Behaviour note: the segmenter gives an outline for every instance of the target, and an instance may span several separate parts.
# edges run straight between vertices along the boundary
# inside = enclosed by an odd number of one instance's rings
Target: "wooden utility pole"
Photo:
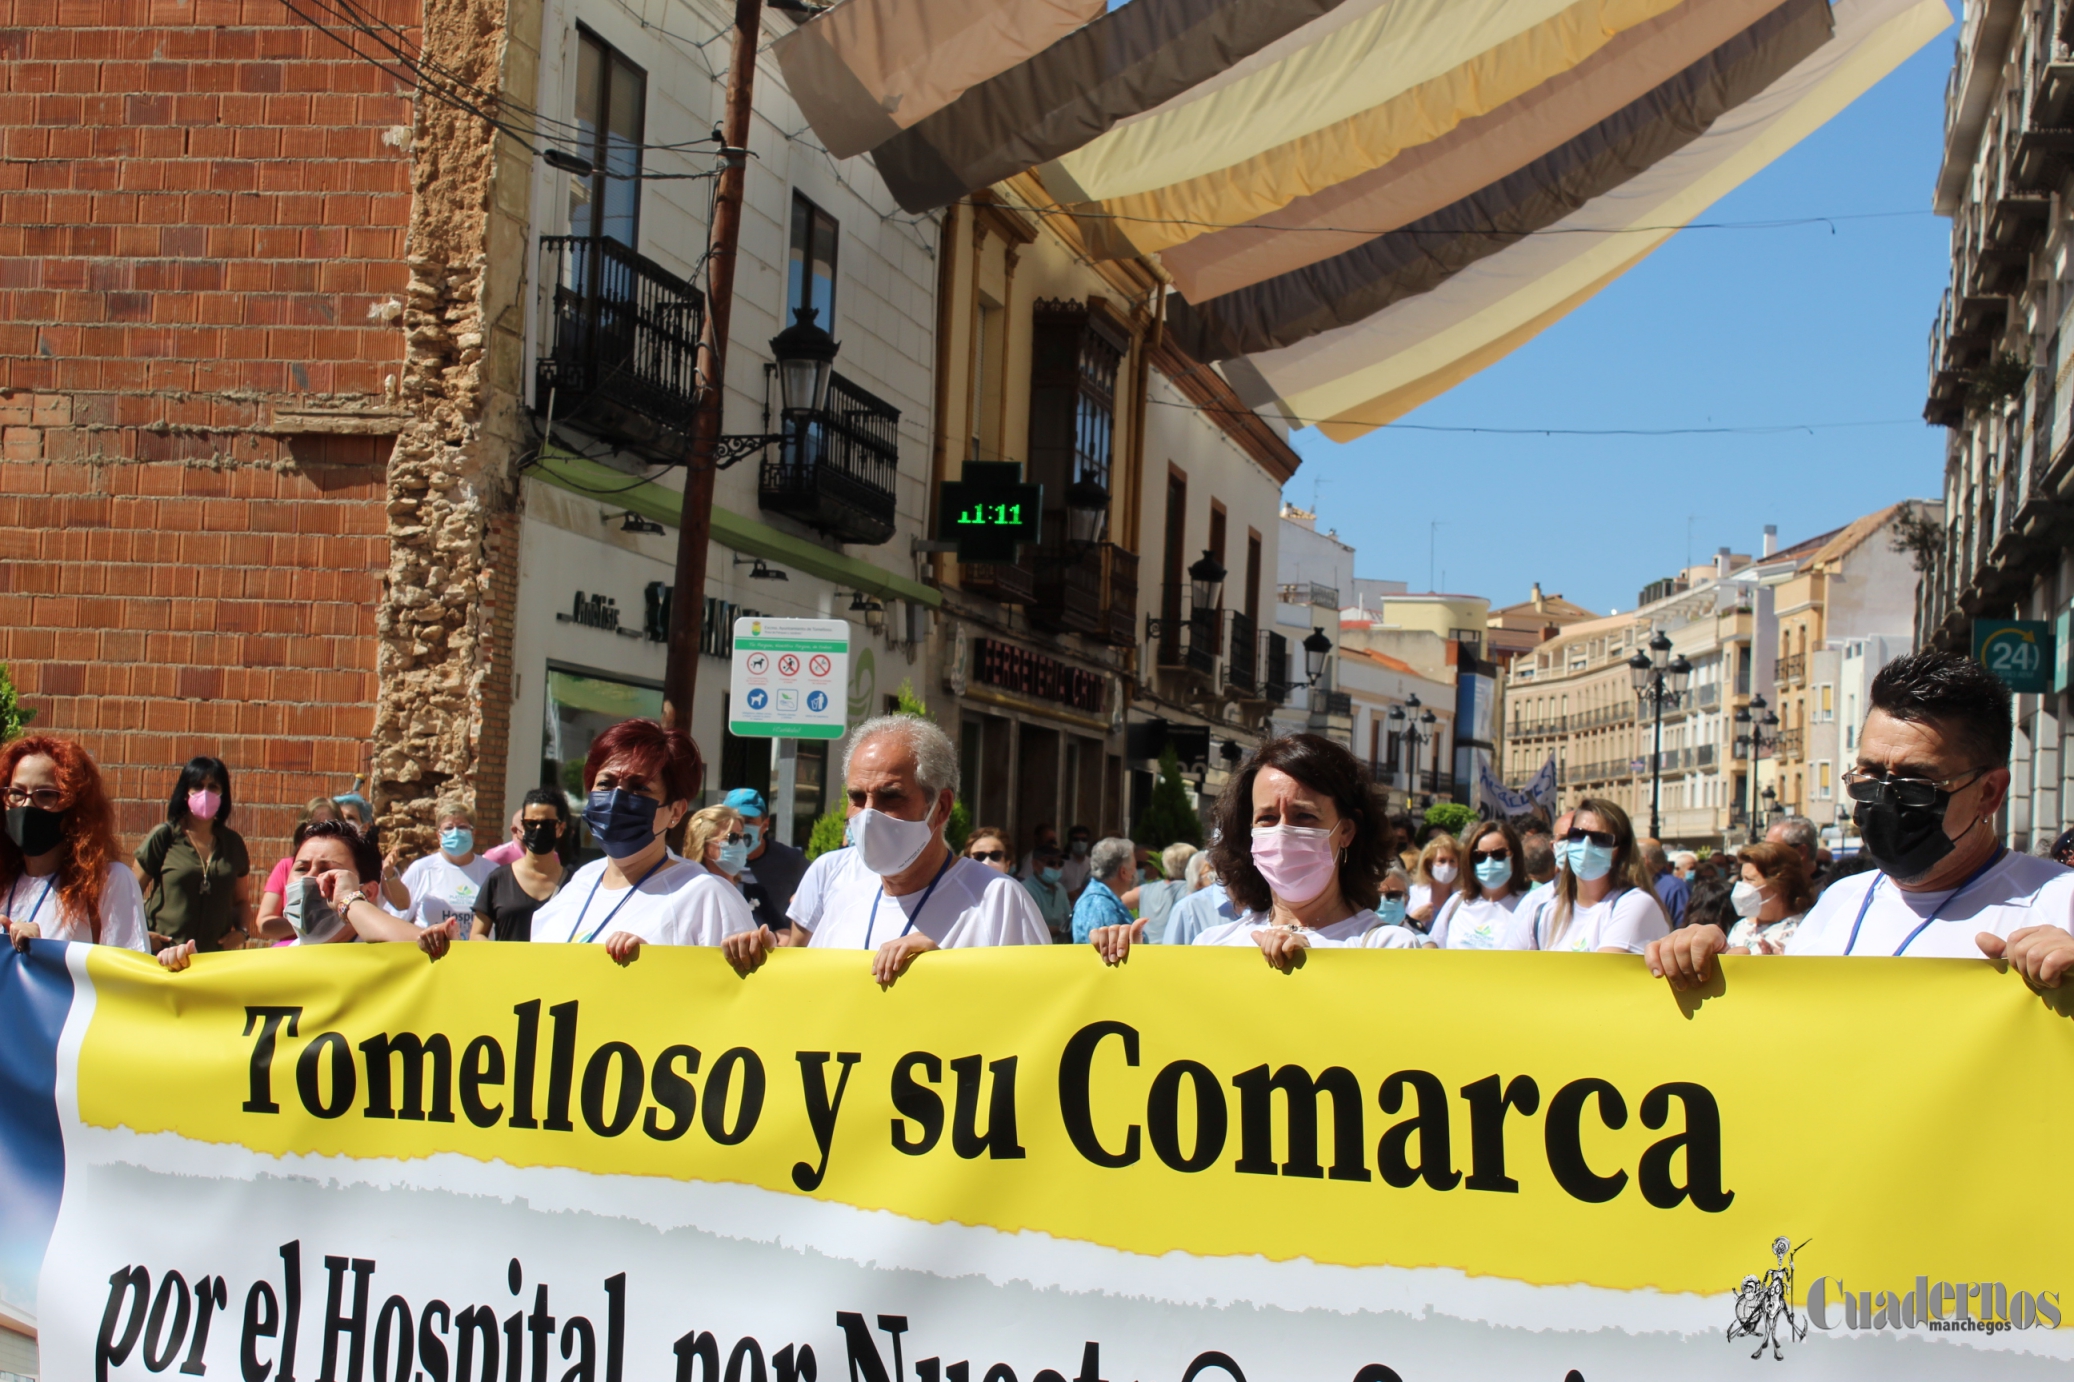
[[[744,193],[762,0],[737,0],[722,133],[722,166],[717,182],[708,248],[705,310],[699,345],[700,372],[681,514],[663,699],[663,723],[689,731],[697,678],[715,476],[714,455],[723,430],[726,354]]]

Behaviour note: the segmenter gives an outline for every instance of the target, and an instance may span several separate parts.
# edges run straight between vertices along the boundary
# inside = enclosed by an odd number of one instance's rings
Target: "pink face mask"
[[[191,791],[187,798],[187,805],[190,815],[197,819],[213,820],[221,801],[220,794],[212,790]]]
[[[1288,826],[1256,827],[1252,833],[1252,860],[1278,901],[1300,906],[1320,896],[1336,879],[1336,854],[1329,830]]]

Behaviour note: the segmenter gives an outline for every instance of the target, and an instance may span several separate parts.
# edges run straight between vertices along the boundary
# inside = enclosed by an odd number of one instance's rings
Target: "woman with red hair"
[[[0,924],[17,950],[25,951],[30,940],[39,938],[113,945],[150,953],[143,916],[143,897],[134,876],[120,858],[112,812],[95,763],[79,744],[50,735],[33,735],[0,746],[0,781],[4,781],[5,833],[0,839]]]
[[[532,942],[598,944],[620,965],[636,960],[643,944],[723,947],[737,967],[753,967],[749,958],[761,933],[739,888],[717,873],[668,849],[667,836],[684,820],[701,787],[704,766],[694,742],[685,733],[646,719],[631,719],[610,727],[592,743],[583,768],[587,803],[582,819],[606,857],[581,867],[552,899],[532,915]]]

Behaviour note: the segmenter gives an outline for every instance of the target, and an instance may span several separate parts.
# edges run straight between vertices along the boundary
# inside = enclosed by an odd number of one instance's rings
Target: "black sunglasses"
[[[1606,848],[1613,848],[1616,844],[1615,836],[1609,832],[1572,828],[1563,838],[1570,843],[1588,842]]]
[[[967,856],[975,860],[989,862],[1004,862],[1008,856],[1004,850],[993,850],[989,851],[974,851]]]
[[[1503,861],[1509,859],[1509,852],[1504,846],[1494,850],[1486,851],[1472,851],[1469,857],[1472,867],[1487,861]]]
[[[1959,773],[1943,779],[1902,778],[1874,776],[1854,767],[1845,773],[1843,779],[1847,794],[1853,801],[1871,804],[1891,804],[1906,808],[1922,809],[1936,806],[1940,795],[1964,789],[1950,785],[1965,779],[1968,786],[1990,769],[1979,768]]]

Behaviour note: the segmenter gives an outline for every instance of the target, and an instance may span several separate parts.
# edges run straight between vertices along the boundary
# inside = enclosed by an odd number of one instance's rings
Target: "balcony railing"
[[[1331,690],[1313,690],[1311,698],[1312,713],[1332,717],[1351,718],[1353,711],[1351,694],[1345,691]]]
[[[1035,568],[1026,559],[1018,562],[962,565],[960,573],[960,582],[963,589],[992,598],[1005,605],[1028,606],[1035,598]]]
[[[763,509],[784,513],[845,543],[879,545],[893,537],[898,459],[898,410],[837,373],[830,378],[824,410],[788,421],[787,439],[761,467],[759,502]]]
[[[1797,684],[1805,679],[1806,654],[1794,654],[1789,656],[1783,656],[1778,659],[1776,679],[1781,684]]]
[[[1162,614],[1159,623],[1157,642],[1158,666],[1165,670],[1186,672],[1206,678],[1214,677],[1219,650],[1222,612],[1215,608],[1197,609],[1181,614],[1188,601],[1188,584],[1170,582],[1163,585]]]
[[[1113,544],[1105,544],[1103,550],[1103,641],[1113,647],[1132,647],[1136,644],[1139,556]]]
[[[1243,698],[1253,698],[1258,688],[1257,665],[1259,655],[1259,640],[1254,621],[1240,611],[1231,611],[1228,616],[1230,626],[1225,655],[1224,674],[1225,686]]]
[[[1047,537],[1036,555],[1035,597],[1025,612],[1033,625],[1054,632],[1101,633],[1105,626],[1103,606],[1103,559],[1099,548],[1082,548],[1068,541],[1067,513],[1062,508],[1045,513],[1043,527]]]
[[[1788,759],[1799,759],[1803,757],[1804,731],[1799,728],[1782,730],[1779,736],[1777,754]]]
[[[613,239],[559,236],[541,238],[542,284],[551,285],[552,298],[542,330],[542,353],[536,363],[536,410],[582,424],[612,439],[639,447],[665,445],[660,431],[681,437],[688,432],[695,401],[697,349],[705,303],[698,289]]]

